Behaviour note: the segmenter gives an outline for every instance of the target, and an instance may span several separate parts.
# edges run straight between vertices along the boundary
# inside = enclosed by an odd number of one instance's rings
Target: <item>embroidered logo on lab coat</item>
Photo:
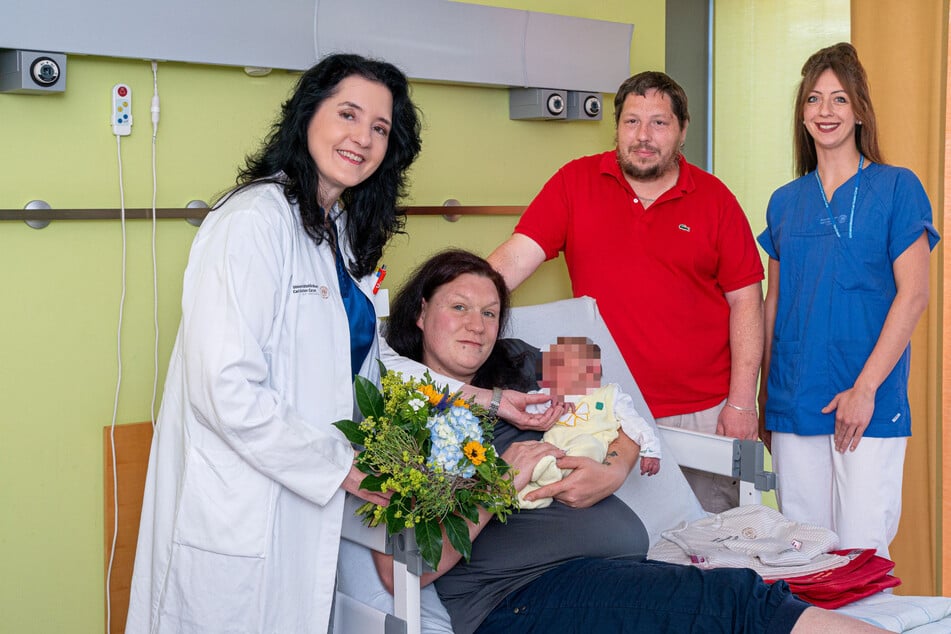
[[[312,284],[301,284],[292,286],[292,294],[315,294],[320,296],[321,298],[326,299],[330,296],[330,292],[327,286]]]

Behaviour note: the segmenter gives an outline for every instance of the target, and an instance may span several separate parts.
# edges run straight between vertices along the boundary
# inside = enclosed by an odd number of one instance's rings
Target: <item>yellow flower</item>
[[[464,455],[471,461],[473,465],[477,466],[485,462],[486,456],[485,457],[486,451],[482,444],[474,440],[468,442],[463,448]]]
[[[462,407],[468,409],[469,409],[469,404],[465,399],[461,398],[457,398],[453,403],[454,408],[455,407]]]
[[[429,401],[434,406],[440,402],[444,394],[432,386],[427,384],[419,385],[418,391],[422,393]]]

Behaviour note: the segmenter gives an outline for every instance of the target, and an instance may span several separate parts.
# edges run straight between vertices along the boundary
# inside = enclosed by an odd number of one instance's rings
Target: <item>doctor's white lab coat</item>
[[[171,360],[150,456],[126,632],[213,633],[263,632],[284,634],[327,631],[333,594],[344,494],[339,487],[350,468],[354,453],[349,443],[331,423],[354,416],[348,320],[340,297],[332,249],[326,242],[317,247],[303,229],[296,205],[290,205],[277,185],[259,185],[240,192],[206,218],[194,241],[184,279],[182,320]],[[375,341],[360,373],[377,380],[378,345]],[[372,279],[358,280],[359,288],[369,296]]]

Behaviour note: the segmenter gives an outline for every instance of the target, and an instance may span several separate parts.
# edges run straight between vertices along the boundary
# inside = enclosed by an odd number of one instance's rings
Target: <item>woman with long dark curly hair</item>
[[[403,215],[398,206],[408,169],[420,151],[420,123],[405,76],[391,64],[354,55],[331,55],[303,74],[261,150],[249,158],[234,187],[210,211],[194,241],[184,279],[181,322],[153,440],[131,593],[128,632],[327,632],[330,615],[345,491],[384,504],[386,497],[358,489],[364,475],[353,467],[354,449],[332,423],[353,416],[353,376],[379,377],[372,274],[388,239],[402,228]]]

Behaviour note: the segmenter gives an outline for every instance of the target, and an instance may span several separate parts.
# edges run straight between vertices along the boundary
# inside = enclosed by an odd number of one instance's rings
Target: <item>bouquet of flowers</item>
[[[423,379],[403,379],[401,373],[382,370],[382,392],[371,382],[360,375],[355,378],[355,393],[363,421],[341,420],[335,424],[351,442],[363,448],[357,459],[357,467],[366,475],[360,487],[370,491],[393,491],[386,507],[367,502],[356,511],[370,527],[384,523],[390,535],[412,527],[423,560],[435,570],[440,560],[443,544],[442,527],[452,546],[468,561],[472,547],[466,520],[478,522],[478,507],[482,507],[503,522],[517,505],[517,494],[507,474],[510,468],[496,453],[491,444],[493,421],[481,407],[444,387],[436,387],[427,371]]]

